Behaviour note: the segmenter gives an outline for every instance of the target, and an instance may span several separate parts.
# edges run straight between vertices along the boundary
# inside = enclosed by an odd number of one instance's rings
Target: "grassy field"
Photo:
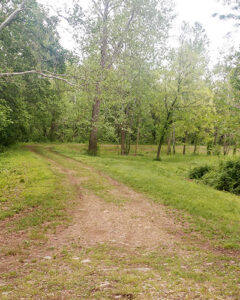
[[[14,230],[20,230],[28,228],[32,228],[47,223],[54,226],[66,219],[66,199],[71,191],[66,187],[61,184],[63,177],[55,170],[50,168],[50,163],[46,161],[38,155],[34,154],[24,147],[15,147],[8,151],[0,154],[0,220],[9,219],[8,226],[14,228]]]
[[[218,191],[205,185],[197,183],[188,179],[188,174],[190,169],[196,166],[204,164],[216,164],[220,160],[228,159],[225,157],[207,156],[204,154],[195,155],[189,154],[184,156],[180,154],[173,156],[162,155],[162,162],[153,161],[157,147],[151,146],[140,146],[138,156],[118,156],[118,146],[107,145],[103,145],[100,150],[100,156],[96,157],[90,157],[85,155],[86,149],[85,145],[70,144],[68,145],[52,145],[51,149],[87,164],[89,164],[118,180],[129,185],[138,191],[142,192],[156,201],[186,213],[178,216],[184,222],[186,221],[193,225],[192,229],[199,231],[215,243],[227,248],[234,249],[240,249],[240,197],[224,192]],[[191,146],[187,151],[192,152]],[[179,146],[178,152],[182,151]]]
[[[238,300],[240,296],[239,250],[240,246],[240,197],[224,192],[217,191],[209,187],[187,179],[190,168],[207,163],[214,164],[225,158],[209,157],[204,154],[183,156],[179,153],[174,156],[163,155],[161,162],[154,161],[156,146],[140,146],[138,156],[123,157],[118,155],[118,146],[102,145],[100,151],[101,155],[97,157],[86,156],[86,145],[72,144],[40,144],[29,147],[25,145],[16,147],[0,155],[0,228],[2,232],[0,252],[0,299],[145,299],[233,299]],[[94,195],[105,203],[106,207],[100,213],[110,214],[112,206],[121,212],[129,201],[125,194],[113,193],[115,188],[108,176],[147,196],[146,201],[153,201],[166,207],[167,216],[179,225],[183,233],[168,248],[164,243],[153,249],[142,247],[129,247],[125,245],[107,242],[84,246],[76,233],[75,239],[68,239],[64,234],[66,228],[71,227],[72,217],[77,223],[88,206],[81,208],[82,195]],[[79,216],[75,211],[77,193],[80,207]],[[114,221],[109,214],[110,223]],[[150,223],[143,222],[143,227]],[[97,209],[93,204],[92,209]]]

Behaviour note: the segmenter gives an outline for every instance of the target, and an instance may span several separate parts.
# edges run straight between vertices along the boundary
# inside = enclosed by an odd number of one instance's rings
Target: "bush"
[[[189,178],[194,179],[200,179],[204,183],[209,185],[219,190],[226,191],[239,195],[240,195],[240,159],[232,159],[225,162],[221,162],[218,167],[214,168],[207,166],[203,166],[197,167],[190,171]]]
[[[229,160],[224,163],[220,164],[218,180],[216,187],[219,191],[220,190],[228,191],[235,194],[240,194],[240,161],[239,159],[237,160]]]
[[[189,176],[190,179],[200,179],[207,173],[211,170],[211,167],[207,165],[203,166],[196,167],[190,171]]]
[[[204,175],[201,179],[203,183],[213,187],[216,188],[217,188],[218,180],[218,175],[219,177],[218,171],[213,169],[213,170],[210,171]]]

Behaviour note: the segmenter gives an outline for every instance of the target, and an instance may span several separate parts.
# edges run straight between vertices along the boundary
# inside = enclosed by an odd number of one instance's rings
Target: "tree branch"
[[[2,24],[0,24],[0,32],[6,27],[11,24],[11,23],[15,18],[23,9],[25,5],[28,0],[23,0],[21,4],[12,12]]]
[[[110,68],[114,62],[115,58],[118,56],[122,46],[124,38],[124,34],[126,34],[129,30],[131,24],[133,20],[135,13],[134,9],[133,9],[131,14],[127,22],[122,36],[115,49],[114,50],[113,54],[112,55],[112,61],[109,63],[108,68]]]
[[[66,83],[71,86],[80,87],[80,86],[76,84],[71,82],[64,78],[62,78],[58,76],[53,73],[48,72],[48,74],[43,73],[42,71],[34,70],[29,70],[31,71],[15,72],[0,73],[0,77],[5,77],[20,76],[28,74],[37,74],[42,76],[43,77],[50,79],[54,79],[62,81]]]
[[[93,3],[97,11],[100,15],[101,16],[103,17],[103,11],[102,13],[101,9],[97,4],[95,0],[92,0]]]

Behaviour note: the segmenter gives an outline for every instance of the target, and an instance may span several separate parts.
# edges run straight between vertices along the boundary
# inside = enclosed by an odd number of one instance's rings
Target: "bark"
[[[97,141],[98,127],[97,123],[99,119],[100,105],[100,99],[97,97],[95,97],[92,113],[92,127],[90,135],[89,143],[88,152],[90,155],[97,155]]]
[[[91,155],[97,155],[98,149],[97,145],[98,139],[98,125],[97,123],[99,119],[100,107],[100,94],[101,94],[99,86],[103,79],[103,76],[106,64],[107,56],[107,49],[108,37],[107,24],[109,12],[109,1],[106,1],[105,4],[103,16],[103,27],[101,43],[101,56],[100,61],[101,73],[99,82],[97,82],[96,87],[96,97],[95,97],[92,109],[92,122],[90,137],[89,142],[88,153]]]
[[[237,145],[236,141],[234,141],[233,154],[234,155],[236,155],[237,151]]]
[[[138,125],[137,132],[137,137],[136,141],[135,154],[136,157],[138,150],[139,138],[140,134],[139,130],[139,126]]]
[[[184,140],[183,143],[184,141],[183,150],[183,155],[187,154],[186,153],[186,148],[187,136],[187,132],[185,132]]]
[[[160,138],[159,145],[158,146],[157,155],[156,159],[159,160],[160,160],[160,158],[161,150],[165,135],[165,132],[163,132]]]
[[[104,7],[103,12],[99,11],[100,15],[102,19],[103,25],[100,49],[101,49],[101,56],[100,60],[101,74],[99,79],[99,83],[103,82],[104,78],[104,74],[107,69],[111,68],[114,63],[115,59],[119,56],[122,46],[123,46],[124,36],[122,36],[112,54],[111,57],[107,57],[108,47],[108,38],[109,40],[108,23],[109,15],[111,10],[110,3],[112,1],[106,0],[103,1]],[[100,106],[100,98],[101,93],[99,87],[97,90],[96,98],[93,105],[92,114],[92,125],[89,142],[89,146],[88,151],[90,155],[97,155],[98,130],[97,123],[99,118]],[[131,24],[134,18],[134,10],[132,10],[131,14],[125,26],[124,31],[124,35],[128,32]],[[95,1],[95,5],[97,4]]]
[[[170,109],[169,110],[166,106],[167,111],[167,115],[161,136],[160,135],[160,139],[158,147],[156,160],[161,160],[160,157],[161,150],[164,139],[167,131],[170,125],[173,123],[172,118],[173,111],[178,99],[178,97],[179,96],[177,95],[171,105]],[[179,95],[180,90],[180,84],[181,82],[179,80],[178,85],[178,93]]]
[[[227,134],[224,135],[224,139],[223,152],[224,156],[228,155],[229,151],[228,138]]]
[[[172,150],[171,152],[171,145],[172,137],[173,136],[169,135],[167,145],[167,155],[171,155]]]
[[[156,160],[161,160],[160,158],[161,150],[164,140],[166,133],[171,123],[170,118],[171,118],[171,114],[169,113],[168,112],[167,118],[164,125],[162,133],[160,137],[159,143],[158,147]]]
[[[214,147],[215,147],[217,143],[218,133],[218,129],[219,128],[215,127],[214,140],[214,144],[213,142]]]
[[[121,130],[121,155],[126,155],[126,130],[122,129]]]
[[[197,152],[198,141],[198,137],[196,136],[195,135],[194,144],[194,149],[193,153],[196,154]]]
[[[128,140],[126,137],[126,155],[129,155],[131,146],[131,135],[129,134]]]
[[[43,135],[46,139],[47,137],[47,129],[45,125],[43,128]]]
[[[45,78],[52,79],[56,79],[64,82],[71,86],[78,87],[80,88],[80,86],[67,80],[67,79],[60,77],[56,74],[46,71],[32,70],[28,70],[30,71],[16,72],[10,72],[0,73],[0,77],[8,77],[17,76],[21,76],[29,74],[36,74],[40,75]]]
[[[176,153],[176,147],[175,149],[176,143],[175,130],[175,126],[173,126],[172,139],[173,151],[173,155],[177,154]]]

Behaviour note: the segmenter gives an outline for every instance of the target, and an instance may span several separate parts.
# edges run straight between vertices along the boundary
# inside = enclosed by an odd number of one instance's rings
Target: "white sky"
[[[175,11],[178,16],[174,22],[173,28],[171,32],[172,39],[176,38],[180,31],[182,21],[186,21],[191,23],[198,22],[202,24],[205,29],[210,41],[210,56],[213,62],[217,62],[219,55],[219,50],[224,47],[227,50],[229,47],[234,45],[237,48],[240,44],[240,37],[239,33],[240,29],[236,28],[232,20],[223,21],[218,19],[217,17],[213,18],[212,16],[214,13],[225,14],[229,12],[229,8],[220,3],[218,0],[175,0],[176,6]],[[71,4],[71,0],[37,0],[41,3],[45,5],[49,5],[53,6],[57,8],[62,7],[67,4],[68,6]],[[69,49],[73,48],[73,42],[71,38],[71,34],[66,32],[62,27],[60,31],[63,46]],[[79,2],[85,9],[92,0],[79,0]],[[226,35],[231,31],[231,37],[226,39]]]

